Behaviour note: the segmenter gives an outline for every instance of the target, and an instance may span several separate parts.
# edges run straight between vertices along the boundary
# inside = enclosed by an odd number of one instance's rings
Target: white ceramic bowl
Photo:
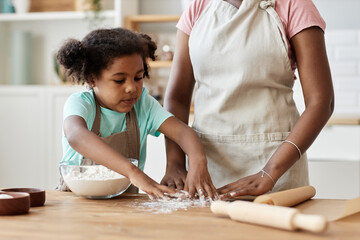
[[[92,199],[108,199],[117,196],[121,194],[127,190],[131,184],[130,180],[124,176],[101,165],[80,166],[74,165],[60,165],[60,172],[63,178],[65,183],[72,192],[77,195]],[[134,165],[138,166],[138,161],[134,159],[129,159]]]

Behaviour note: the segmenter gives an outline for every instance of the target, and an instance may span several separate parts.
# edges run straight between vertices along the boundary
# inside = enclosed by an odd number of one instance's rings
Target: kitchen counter
[[[7,216],[0,216],[0,239],[18,239],[39,240],[44,239],[48,240],[65,239],[69,240],[88,239],[185,239],[189,238],[194,239],[274,239],[278,240],[287,239],[297,240],[338,239],[359,239],[355,236],[360,236],[360,214],[355,214],[337,222],[331,222],[326,232],[321,234],[316,234],[303,231],[294,232],[232,221],[228,218],[218,217],[211,213],[209,207],[188,208],[187,210],[180,210],[167,214],[155,214],[147,209],[136,207],[134,201],[139,202],[150,201],[147,196],[140,194],[128,194],[109,200],[91,200],[76,196],[72,193],[55,191],[46,191],[47,199],[44,207],[32,207],[27,215]],[[333,201],[331,200],[309,200],[313,201]]]

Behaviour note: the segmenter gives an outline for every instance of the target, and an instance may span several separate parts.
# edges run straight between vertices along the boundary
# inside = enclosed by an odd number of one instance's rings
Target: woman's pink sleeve
[[[210,1],[211,0],[193,0],[188,6],[183,13],[179,21],[176,26],[178,29],[182,31],[188,35],[190,35],[190,34],[195,23],[201,14],[202,12]]]
[[[288,17],[287,32],[289,39],[298,33],[307,28],[315,26],[320,27],[325,32],[326,24],[318,10],[312,1],[313,0],[290,0],[290,4],[288,10],[289,15]]]

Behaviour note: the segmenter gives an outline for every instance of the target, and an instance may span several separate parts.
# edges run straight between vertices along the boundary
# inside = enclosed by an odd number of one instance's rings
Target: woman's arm
[[[165,108],[179,119],[186,124],[188,123],[189,114],[193,90],[195,82],[191,63],[189,55],[189,50],[188,46],[189,36],[179,30],[177,32],[175,53],[169,79],[168,85],[166,91],[164,105]],[[185,156],[183,152],[179,146],[168,138],[166,138],[166,144],[167,166],[165,175],[160,184],[162,184],[179,189],[183,189],[184,187],[186,177]]]
[[[82,117],[73,115],[68,117],[64,121],[64,133],[70,145],[74,150],[97,163],[105,166],[129,178],[131,182],[152,197],[163,197],[164,192],[170,193],[174,193],[174,190],[158,184],[145,174],[138,168],[108,145],[108,144],[95,134],[87,129],[86,121]]]
[[[302,88],[306,107],[305,110],[295,125],[287,139],[296,144],[303,154],[309,148],[331,116],[334,108],[334,95],[331,75],[325,47],[324,33],[319,27],[312,27],[302,31],[294,36],[290,41],[295,53]],[[269,177],[260,178],[261,172],[254,175],[241,179],[236,182],[226,185],[218,190],[220,194],[224,194],[224,198],[231,196],[248,195],[258,195],[268,192],[274,185]],[[275,181],[281,177],[299,158],[298,150],[291,144],[283,142],[272,156],[264,168],[265,171],[270,174]]]
[[[159,131],[181,147],[188,156],[189,160],[189,170],[188,175],[185,182],[185,186],[184,190],[189,192],[190,197],[194,197],[196,191],[200,196],[204,194],[212,199],[217,195],[215,187],[214,187],[207,168],[207,162],[204,149],[196,133],[188,126],[179,120],[174,117],[170,117],[160,126]]]

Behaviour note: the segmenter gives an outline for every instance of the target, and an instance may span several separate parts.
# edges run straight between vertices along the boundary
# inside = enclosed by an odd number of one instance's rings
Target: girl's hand
[[[206,166],[206,164],[200,164],[196,166],[190,166],[189,169],[186,180],[184,190],[188,192],[192,199],[195,195],[197,192],[200,198],[204,197],[208,197],[214,200],[214,199],[218,199],[218,195],[214,186],[211,179],[210,175]]]
[[[148,195],[150,199],[165,198],[166,198],[165,193],[169,195],[175,194],[176,193],[175,189],[162,185],[159,184],[152,179],[144,173],[139,169],[137,169],[131,174],[130,179],[131,183],[143,191]]]
[[[184,190],[185,183],[187,172],[185,168],[181,167],[175,167],[171,168],[167,168],[165,175],[161,181],[160,185],[161,184],[178,190]]]
[[[234,198],[234,197],[247,195],[256,196],[266,193],[272,189],[274,185],[273,180],[265,174],[259,171],[259,173],[245,177],[240,179],[235,182],[231,183],[220,188],[216,191],[220,194],[220,199],[225,199]]]

